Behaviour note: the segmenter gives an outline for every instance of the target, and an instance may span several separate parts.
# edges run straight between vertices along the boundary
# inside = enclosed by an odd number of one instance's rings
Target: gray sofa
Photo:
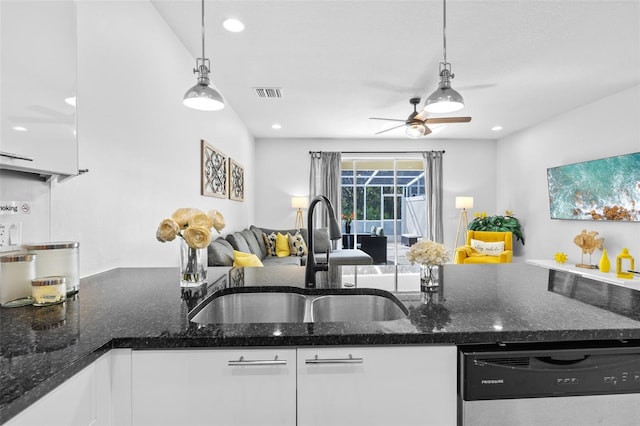
[[[308,248],[308,229],[274,229],[252,226],[241,231],[231,233],[224,237],[220,237],[212,241],[208,248],[208,266],[233,266],[233,250],[255,254],[262,262],[264,266],[277,265],[306,265],[306,256],[294,256],[280,257],[267,255],[267,248],[262,234],[281,233],[295,235],[299,230]],[[314,241],[316,262],[320,263],[328,261],[332,264],[349,265],[357,265],[372,264],[372,257],[360,250],[332,250],[327,229],[316,229],[314,233]]]

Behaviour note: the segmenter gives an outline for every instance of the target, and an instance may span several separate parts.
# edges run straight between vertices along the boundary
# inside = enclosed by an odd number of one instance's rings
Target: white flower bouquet
[[[412,245],[406,255],[407,260],[412,264],[418,264],[426,266],[431,266],[442,265],[446,263],[450,260],[449,252],[445,249],[444,245],[428,240],[421,240]]]

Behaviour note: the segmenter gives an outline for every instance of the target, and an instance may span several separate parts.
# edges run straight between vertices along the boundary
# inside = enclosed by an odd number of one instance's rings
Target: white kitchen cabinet
[[[37,401],[28,408],[7,422],[6,426],[98,426],[111,424],[111,376],[110,353],[107,353]]]
[[[191,349],[187,350],[137,350],[132,353],[132,424],[137,425],[266,425],[296,425],[296,349]]]
[[[60,175],[69,176],[78,174],[78,148],[76,136],[76,107],[66,103],[65,99],[75,99],[76,91],[77,36],[76,13],[76,4],[74,0],[49,1],[45,0],[27,1],[0,1],[0,63],[2,79],[0,79],[0,168],[50,175]]]
[[[456,425],[456,389],[457,355],[455,346],[386,346],[372,347],[298,348],[297,371],[298,391],[297,396],[298,426],[374,425]]]

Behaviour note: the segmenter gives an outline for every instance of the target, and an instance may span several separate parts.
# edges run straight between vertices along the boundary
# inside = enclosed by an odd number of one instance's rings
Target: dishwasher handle
[[[573,357],[561,356],[553,356],[535,357],[535,359],[545,364],[548,364],[554,366],[578,366],[589,359],[591,357],[588,355],[584,355],[582,356]]]

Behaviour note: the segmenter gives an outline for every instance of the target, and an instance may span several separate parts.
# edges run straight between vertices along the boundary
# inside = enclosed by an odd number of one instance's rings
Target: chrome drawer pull
[[[0,156],[7,157],[13,159],[23,160],[28,161],[33,161],[35,160],[31,157],[24,156],[22,155],[5,152],[0,152]]]
[[[358,364],[363,363],[363,358],[354,358],[351,353],[347,358],[336,358],[332,359],[330,358],[324,359],[326,358],[320,359],[316,354],[314,359],[307,359],[305,364]]]
[[[284,360],[279,360],[277,354],[273,360],[245,360],[244,356],[240,356],[239,360],[232,360],[228,361],[228,366],[249,366],[272,365],[286,365],[288,361]]]

